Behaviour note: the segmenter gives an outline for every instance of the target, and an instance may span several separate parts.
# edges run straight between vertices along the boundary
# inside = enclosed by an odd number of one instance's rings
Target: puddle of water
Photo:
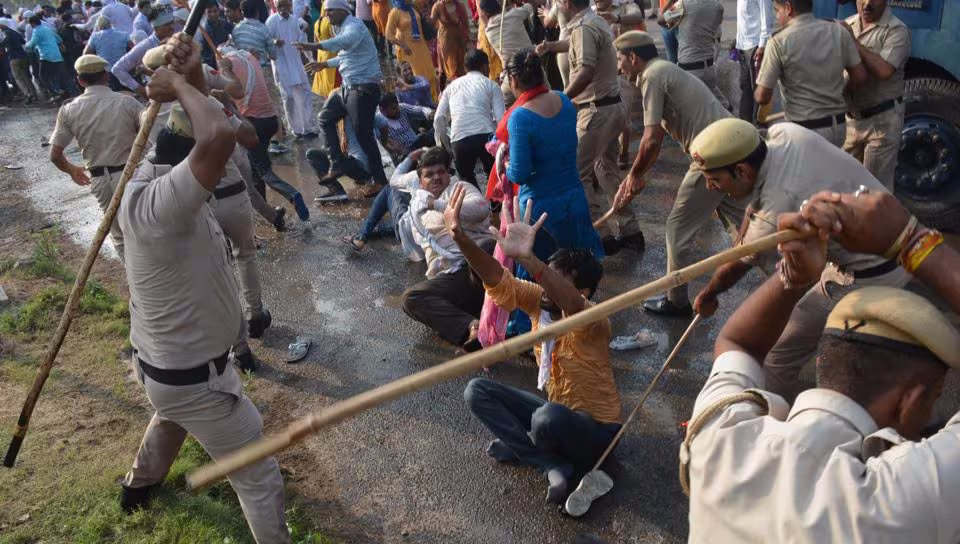
[[[351,311],[340,307],[332,301],[321,298],[320,294],[315,292],[314,299],[314,306],[318,314],[323,317],[323,327],[327,328],[337,333],[346,334],[351,331]]]

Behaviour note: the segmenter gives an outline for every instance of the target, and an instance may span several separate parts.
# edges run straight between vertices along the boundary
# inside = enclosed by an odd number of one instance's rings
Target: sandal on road
[[[647,329],[642,329],[635,334],[627,336],[617,336],[609,345],[610,349],[617,351],[622,351],[642,348],[657,344],[657,340],[653,334]]]
[[[285,360],[286,363],[295,363],[305,358],[313,342],[309,338],[298,336],[293,343],[288,345],[288,351]]]
[[[358,253],[362,251],[365,246],[366,242],[358,237],[356,236],[348,236],[341,237],[342,242],[350,246],[353,250],[353,251]]]

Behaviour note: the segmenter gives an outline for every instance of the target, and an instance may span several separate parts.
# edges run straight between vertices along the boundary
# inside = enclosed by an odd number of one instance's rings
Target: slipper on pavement
[[[609,345],[610,349],[618,351],[622,351],[642,348],[657,344],[657,340],[651,331],[647,329],[642,329],[635,334],[627,336],[617,336]]]
[[[313,342],[309,338],[298,336],[293,343],[288,345],[288,351],[285,360],[286,363],[295,363],[305,358]]]

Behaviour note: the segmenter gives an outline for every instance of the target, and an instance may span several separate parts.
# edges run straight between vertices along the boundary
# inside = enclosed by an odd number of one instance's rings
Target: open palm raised
[[[504,254],[515,259],[519,259],[532,256],[532,252],[537,232],[548,217],[544,212],[534,224],[530,225],[533,207],[533,200],[528,198],[524,216],[520,221],[508,224],[505,229],[505,235],[501,235],[496,228],[490,226],[490,230]],[[514,197],[514,210],[519,210],[519,197]]]

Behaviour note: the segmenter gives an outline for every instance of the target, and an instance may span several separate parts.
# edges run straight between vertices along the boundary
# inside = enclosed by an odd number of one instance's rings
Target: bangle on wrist
[[[909,245],[907,250],[901,254],[899,261],[900,263],[908,273],[913,274],[935,249],[944,242],[944,237],[938,230],[926,230]]]
[[[916,217],[912,215],[904,228],[896,239],[883,255],[886,260],[892,260],[898,256],[906,242],[912,238],[918,226],[918,221]]]

